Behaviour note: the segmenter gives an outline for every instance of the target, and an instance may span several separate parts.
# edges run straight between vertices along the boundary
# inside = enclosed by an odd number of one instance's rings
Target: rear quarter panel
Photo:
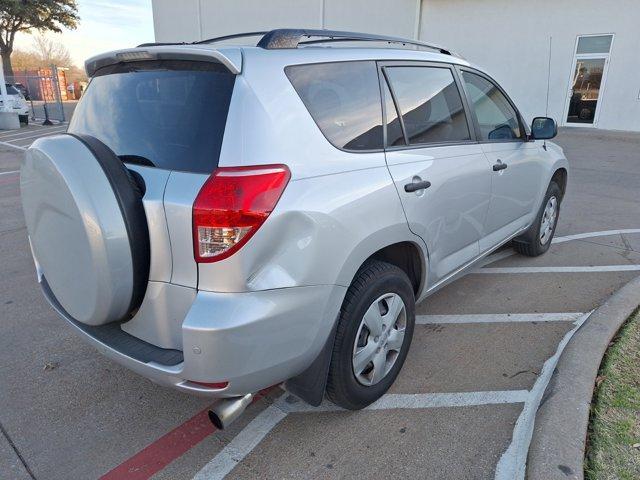
[[[408,228],[403,210],[386,164],[384,152],[355,153],[342,151],[330,144],[315,123],[285,74],[284,67],[301,61],[288,61],[286,52],[259,54],[249,52],[242,74],[236,81],[220,157],[220,166],[232,166],[270,164],[286,164],[291,171],[291,179],[275,209],[265,223],[243,248],[231,257],[218,262],[199,265],[199,289],[221,292],[235,292],[323,284],[349,285],[362,262],[379,248],[401,241],[422,242]]]
[[[243,248],[234,255],[219,262],[199,265],[199,289],[220,292],[237,292],[312,285],[349,285],[361,264],[374,252],[390,244],[407,240],[421,242],[409,229],[396,191],[385,165],[366,169],[291,181],[275,209],[265,223]]]

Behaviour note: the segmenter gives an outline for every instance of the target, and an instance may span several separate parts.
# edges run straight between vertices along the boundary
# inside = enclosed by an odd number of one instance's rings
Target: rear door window
[[[123,161],[167,169],[199,173],[210,173],[217,167],[232,93],[236,77],[219,64],[207,62],[163,60],[122,63],[102,68],[96,73],[76,109],[69,127],[69,132],[92,135],[110,147]]]
[[[337,148],[348,150],[375,150],[383,148],[382,115],[380,92],[376,64],[372,60],[288,66],[285,70],[286,74],[312,117],[326,138]]]
[[[402,118],[405,131],[411,145],[465,141],[470,140],[470,133],[460,93],[455,82],[452,72],[449,68],[414,66],[385,67],[385,72],[395,96]]]

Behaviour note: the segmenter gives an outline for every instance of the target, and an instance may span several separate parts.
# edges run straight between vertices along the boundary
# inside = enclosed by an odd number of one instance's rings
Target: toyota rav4
[[[22,201],[37,275],[45,295],[59,314],[108,357],[157,383],[221,399],[211,418],[223,427],[243,410],[257,391],[278,383],[314,406],[325,397],[346,409],[362,409],[385,393],[397,377],[409,350],[414,328],[416,303],[470,269],[491,252],[510,241],[521,254],[537,257],[550,247],[567,181],[567,162],[561,149],[547,140],[556,135],[554,120],[537,116],[530,128],[503,89],[486,73],[444,48],[416,41],[348,32],[283,29],[230,37],[260,36],[257,46],[223,45],[230,36],[188,44],[151,44],[95,56],[85,63],[91,82],[64,134],[40,138],[28,149],[21,171]]]

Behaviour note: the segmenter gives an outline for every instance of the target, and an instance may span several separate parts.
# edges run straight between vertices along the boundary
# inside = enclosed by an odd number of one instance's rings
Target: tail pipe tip
[[[208,416],[210,420],[217,429],[222,430],[226,428],[244,413],[246,409],[251,403],[253,399],[253,394],[250,393],[243,396],[223,399],[212,406],[208,412]]]

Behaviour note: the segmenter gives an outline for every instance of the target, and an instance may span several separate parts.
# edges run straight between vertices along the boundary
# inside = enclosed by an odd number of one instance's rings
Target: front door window
[[[501,141],[522,139],[522,134],[517,113],[496,85],[483,77],[467,71],[463,71],[462,75],[469,99],[473,107],[479,129],[479,136],[482,141]]]

